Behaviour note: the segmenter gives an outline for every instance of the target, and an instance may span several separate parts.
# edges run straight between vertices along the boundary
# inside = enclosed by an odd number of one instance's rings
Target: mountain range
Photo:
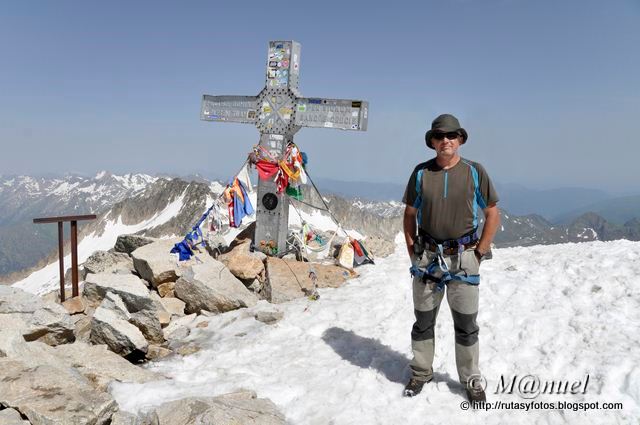
[[[0,281],[11,282],[24,277],[30,272],[56,260],[57,230],[54,225],[34,225],[31,221],[34,217],[89,213],[99,214],[98,220],[82,225],[80,239],[90,236],[94,246],[103,245],[109,250],[119,233],[136,233],[156,237],[178,236],[184,234],[224,188],[221,183],[207,180],[197,176],[189,181],[177,178],[132,174],[120,176],[102,172],[93,177],[71,175],[60,177],[0,176]],[[584,211],[589,204],[579,207],[579,203],[607,195],[603,193],[578,190],[571,195],[566,191],[552,191],[530,198],[537,202],[528,206],[524,203],[518,207],[514,204],[519,195],[510,195],[502,188],[504,194],[501,200],[502,225],[495,238],[496,246],[501,247],[617,239],[640,240],[640,220],[634,216],[633,197],[628,202],[629,208],[618,215],[619,220],[610,220],[596,212]],[[393,184],[382,185],[354,182],[339,185],[340,181],[320,179],[317,183],[323,194],[322,200],[310,186],[304,187],[305,203],[297,207],[306,214],[319,213],[325,214],[323,200],[327,203],[334,217],[347,229],[357,230],[360,234],[391,240],[401,230],[404,205],[397,199],[386,196],[397,192]],[[545,205],[545,196],[571,199],[577,215],[567,215],[563,223],[555,223],[540,214],[515,215],[512,211],[528,211],[533,204]],[[594,205],[606,206],[606,202]],[[620,224],[620,218],[628,218]],[[610,212],[605,208],[599,212]]]

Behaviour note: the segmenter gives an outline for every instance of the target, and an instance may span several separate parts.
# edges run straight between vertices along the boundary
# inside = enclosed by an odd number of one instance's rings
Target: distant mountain
[[[501,184],[496,182],[495,186],[500,198],[499,207],[515,215],[522,215],[537,214],[555,223],[558,216],[611,198],[611,195],[606,192],[599,190],[580,188],[563,188],[544,190],[534,190],[515,184]],[[570,218],[580,215],[573,214]]]
[[[592,203],[585,206],[575,208],[556,217],[552,220],[557,223],[567,223],[579,216],[588,212],[593,212],[605,218],[606,220],[616,224],[622,225],[635,218],[640,218],[640,196],[627,196],[623,197],[611,198],[603,201]]]
[[[139,175],[115,176],[102,173],[91,179],[70,176],[66,179],[40,180],[26,177],[1,179],[0,206],[7,216],[12,214],[13,221],[0,225],[0,280],[14,281],[27,275],[26,269],[34,270],[56,260],[55,254],[57,237],[55,226],[33,225],[31,219],[36,216],[75,212],[98,212],[98,220],[86,224],[81,230],[81,239],[87,256],[95,249],[110,249],[119,234],[134,233],[157,237],[182,236],[223,189],[222,184],[201,179],[196,182]],[[584,214],[563,225],[554,224],[539,214],[515,215],[502,208],[502,224],[495,238],[496,246],[502,247],[618,239],[640,240],[640,219],[629,220],[622,225],[614,223],[595,213]],[[308,184],[304,189],[304,203],[296,203],[298,209],[308,214],[324,214],[326,222],[332,222],[325,210],[323,199],[329,206],[332,215],[347,229],[353,229],[366,236],[374,236],[392,240],[402,229],[403,204],[396,200],[371,200],[364,197],[341,196],[330,192],[331,184],[345,183],[335,181],[324,187],[322,200]],[[351,191],[370,184],[354,183],[346,186]],[[23,269],[20,274],[6,275]]]
[[[359,198],[377,201],[401,201],[404,193],[405,187],[404,185],[392,183],[380,183],[349,181],[345,181],[323,178],[316,178],[315,182],[321,192],[326,193],[331,193],[349,198]]]
[[[136,195],[158,178],[142,174],[113,175],[107,172],[101,172],[91,178],[75,175],[39,177],[25,176],[0,176],[0,276],[33,266],[57,246],[57,227],[52,225],[34,225],[32,219],[38,217],[93,213],[100,214],[117,202]],[[69,235],[68,224],[65,230],[67,238]]]

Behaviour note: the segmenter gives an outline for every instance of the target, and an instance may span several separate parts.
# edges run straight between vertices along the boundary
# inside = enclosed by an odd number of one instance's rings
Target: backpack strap
[[[414,203],[413,207],[418,209],[417,218],[418,226],[420,225],[422,216],[422,185],[423,169],[419,169],[416,174],[416,181],[415,186],[417,194],[417,197]]]
[[[474,186],[473,214],[473,225],[476,229],[478,225],[478,216],[477,209],[479,205],[481,209],[486,209],[487,205],[484,199],[480,190],[479,183],[479,174],[475,166],[467,160],[461,159],[470,169],[472,175]]]

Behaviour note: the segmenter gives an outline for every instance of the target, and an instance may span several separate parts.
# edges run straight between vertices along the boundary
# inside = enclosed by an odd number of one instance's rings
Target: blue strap
[[[418,209],[417,216],[418,225],[422,224],[421,223],[422,213],[422,183],[423,169],[418,169],[416,176],[416,182],[415,186],[417,194],[416,200],[415,201],[413,207]]]

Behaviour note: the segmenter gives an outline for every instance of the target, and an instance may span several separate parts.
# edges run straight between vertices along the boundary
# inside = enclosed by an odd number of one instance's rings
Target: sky
[[[304,128],[295,135],[295,143],[309,155],[309,173],[313,178],[405,184],[414,166],[434,155],[424,144],[424,134],[437,114],[454,113],[470,135],[460,154],[483,164],[495,182],[521,184],[531,188],[586,187],[617,193],[638,191],[638,112],[640,108],[640,1],[559,1],[489,0],[485,1],[305,2],[296,3],[188,1],[87,2],[62,0],[54,2],[3,1],[0,11],[0,174],[96,173],[100,170],[228,177],[235,173],[260,135],[252,125],[203,122],[199,119],[201,95],[256,95],[264,87],[268,40],[294,40],[301,43],[300,90],[304,96],[369,100],[367,132]]]

